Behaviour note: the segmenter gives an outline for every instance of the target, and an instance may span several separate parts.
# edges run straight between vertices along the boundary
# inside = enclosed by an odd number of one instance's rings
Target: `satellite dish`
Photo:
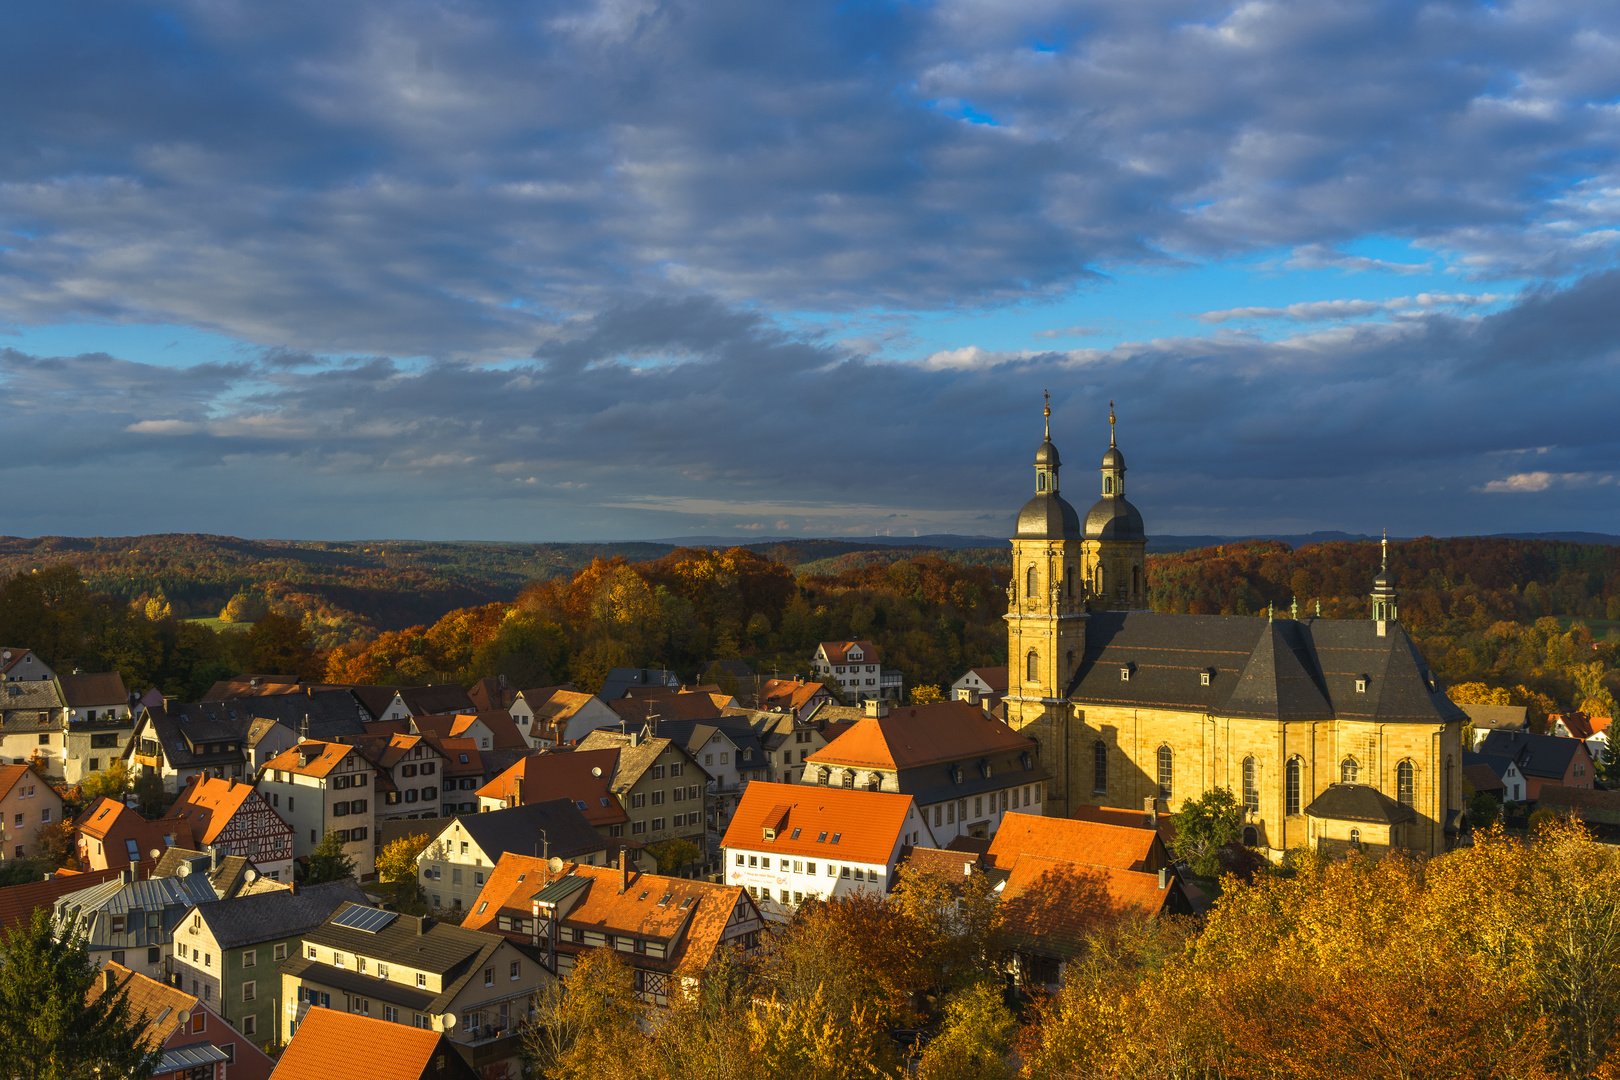
[[[161,856],[160,850],[155,848],[148,851],[148,856],[155,861],[159,860]]]
[[[590,773],[595,777],[600,778],[602,774],[602,769],[598,766],[593,766]]]
[[[552,873],[560,873],[564,866],[563,860],[557,857],[552,857],[547,864]]]
[[[446,1013],[443,1017],[443,1026],[444,1030],[449,1031],[454,1029],[456,1024],[456,1016],[452,1013]]]
[[[245,870],[244,876],[245,880],[250,883],[258,879],[259,874],[251,867]]]
[[[177,870],[177,876],[186,877],[190,875],[191,871],[190,862],[182,861]]]

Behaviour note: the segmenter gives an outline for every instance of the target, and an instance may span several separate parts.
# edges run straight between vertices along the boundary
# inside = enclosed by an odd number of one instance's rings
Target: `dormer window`
[[[763,835],[765,840],[770,841],[774,841],[776,838],[776,834],[777,830],[773,827],[768,827],[763,828]]]
[[[1368,682],[1367,676],[1361,676],[1355,679],[1355,689],[1357,693],[1366,693]]]
[[[1209,686],[1211,683],[1211,673],[1208,669],[1200,672],[1200,684],[1203,686]]]
[[[1126,682],[1130,681],[1131,675],[1131,665],[1123,665],[1120,669],[1121,681]]]
[[[1027,750],[1020,755],[1020,762],[1024,771],[1030,771],[1033,766],[1033,761],[1032,756]]]

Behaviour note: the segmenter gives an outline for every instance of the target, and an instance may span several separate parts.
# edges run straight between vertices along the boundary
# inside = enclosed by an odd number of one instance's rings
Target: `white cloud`
[[[1613,484],[1613,475],[1590,472],[1574,473],[1553,473],[1542,470],[1511,475],[1502,479],[1488,482],[1479,490],[1492,493],[1535,493],[1545,491],[1555,486],[1570,487],[1582,487]]]
[[[148,420],[132,423],[123,428],[127,432],[137,434],[160,435],[190,435],[204,430],[203,425],[175,419],[165,419],[163,420]]]
[[[1338,300],[1301,302],[1282,307],[1245,307],[1204,312],[1197,316],[1199,321],[1208,324],[1239,320],[1270,319],[1285,319],[1302,322],[1353,318],[1376,313],[1445,307],[1467,307],[1497,303],[1506,298],[1497,294],[1420,293],[1416,295],[1382,300]]]

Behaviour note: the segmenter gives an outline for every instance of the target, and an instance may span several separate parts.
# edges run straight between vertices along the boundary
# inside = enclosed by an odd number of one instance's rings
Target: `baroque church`
[[[1145,522],[1125,496],[1125,458],[1116,443],[1111,403],[1109,446],[1102,458],[1100,498],[1082,518],[1060,493],[1060,457],[1048,429],[1035,457],[1035,492],[1018,515],[1008,596],[1009,685],[1005,700],[1009,725],[1038,740],[1042,761],[1052,773],[1046,813],[1068,817],[1090,806],[1174,811],[1214,786],[1231,790],[1243,807],[1243,840],[1277,859],[1288,849],[1307,846],[1336,854],[1357,847],[1376,855],[1397,848],[1427,855],[1442,853],[1454,841],[1463,803],[1461,775],[1463,712],[1447,697],[1397,618],[1397,592],[1387,565],[1371,582],[1366,619],[1244,617],[1154,613],[1147,606]]]

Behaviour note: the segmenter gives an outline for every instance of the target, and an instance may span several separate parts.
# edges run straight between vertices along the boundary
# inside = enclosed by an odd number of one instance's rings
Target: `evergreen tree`
[[[344,843],[335,831],[327,830],[315,851],[311,854],[304,882],[310,885],[355,877],[354,862],[343,852]]]
[[[28,924],[13,927],[0,942],[0,1056],[8,1075],[26,1080],[76,1080],[83,1077],[102,1076],[146,1080],[161,1061],[161,1048],[146,1046],[140,1039],[147,1017],[132,1015],[126,991],[90,996],[99,976],[75,923],[70,920],[57,940],[48,911],[38,909]]]

